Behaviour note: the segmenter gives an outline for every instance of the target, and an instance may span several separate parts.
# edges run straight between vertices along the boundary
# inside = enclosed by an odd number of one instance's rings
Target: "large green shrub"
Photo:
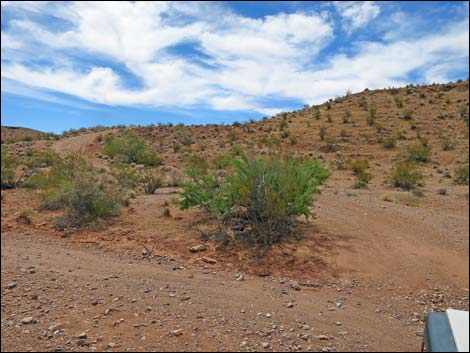
[[[116,137],[108,138],[105,145],[105,151],[108,156],[114,159],[117,159],[124,163],[130,164],[131,163],[143,164],[149,166],[157,166],[161,164],[161,159],[157,151],[151,146],[147,144],[145,140],[131,134],[128,134],[122,137]]]
[[[416,162],[404,161],[400,161],[396,163],[390,175],[390,182],[393,186],[401,188],[407,190],[413,189],[418,183],[422,181],[423,177],[417,166]]]
[[[219,178],[210,173],[196,173],[189,171],[191,181],[183,185],[181,207],[185,209],[194,206],[201,206],[226,220],[235,218],[249,227],[256,242],[265,246],[278,242],[290,233],[290,228],[297,216],[302,215],[307,217],[312,216],[309,207],[312,201],[312,195],[318,192],[318,188],[328,177],[330,173],[316,160],[305,160],[297,158],[249,158],[241,152],[241,158],[233,160],[233,168],[229,170],[228,174]]]

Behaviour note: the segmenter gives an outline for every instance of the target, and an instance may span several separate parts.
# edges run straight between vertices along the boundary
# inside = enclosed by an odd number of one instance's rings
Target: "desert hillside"
[[[203,126],[168,125],[99,127],[68,131],[53,139],[42,139],[42,134],[33,130],[2,127],[2,169],[5,154],[13,173],[2,192],[2,350],[23,349],[54,350],[244,350],[419,350],[425,313],[450,307],[468,310],[468,265],[469,203],[468,178],[469,142],[469,80],[454,83],[369,90],[332,99],[325,103],[255,121]],[[251,158],[295,156],[319,161],[330,173],[310,209],[314,218],[299,217],[293,236],[262,250],[232,241],[222,223],[201,207],[181,208],[182,193],[190,168],[201,168],[218,177],[230,169],[226,160],[238,157],[240,148]],[[88,227],[66,222],[67,209],[47,206],[47,198],[55,191],[49,185],[72,155],[87,161],[95,178],[107,178],[102,189],[125,185],[125,201],[118,212]],[[150,151],[143,160],[124,160],[115,150],[132,138]],[[396,176],[399,165],[405,165],[416,179],[403,181]],[[158,175],[156,186],[149,191],[149,180]],[[130,184],[130,180],[146,180],[145,184]]]
[[[43,133],[37,130],[21,127],[1,126],[1,140],[2,144],[8,144],[21,141],[25,142],[40,139],[44,139],[51,138],[52,134]]]

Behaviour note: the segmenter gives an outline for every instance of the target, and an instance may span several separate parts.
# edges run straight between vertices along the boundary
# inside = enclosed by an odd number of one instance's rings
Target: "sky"
[[[251,2],[68,2],[1,1],[1,125],[29,127],[43,131],[59,133],[67,129],[104,125],[143,125],[165,123],[201,124],[242,122],[300,108],[306,105],[318,104],[349,92],[417,84],[444,83],[469,77],[469,1],[427,2]]]

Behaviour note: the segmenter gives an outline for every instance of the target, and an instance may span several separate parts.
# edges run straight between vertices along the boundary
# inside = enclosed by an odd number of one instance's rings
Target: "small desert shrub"
[[[350,122],[351,114],[350,110],[346,110],[343,116],[343,124],[348,124]]]
[[[405,111],[403,115],[403,119],[408,121],[412,120],[413,116],[413,112],[410,110],[406,110],[408,111]]]
[[[421,197],[420,197],[408,192],[397,196],[397,201],[405,205],[413,207],[418,207],[421,201]]]
[[[401,189],[409,190],[413,189],[418,183],[422,181],[423,177],[417,166],[416,162],[404,161],[400,161],[396,163],[390,175],[390,182],[393,186],[403,188]]]
[[[78,177],[81,173],[94,171],[90,163],[79,154],[72,154],[62,158],[60,157],[49,170],[42,170],[34,174],[25,182],[24,186],[31,188],[44,190],[46,191],[58,188],[62,185],[70,182],[74,179]]]
[[[230,144],[233,144],[237,139],[237,135],[234,129],[232,127],[230,130],[229,128],[228,135],[228,139]]]
[[[111,174],[116,180],[119,187],[123,190],[131,190],[135,189],[139,186],[141,177],[138,171],[134,168],[127,166],[118,166],[112,170]]]
[[[442,149],[445,151],[450,151],[455,149],[456,141],[451,138],[447,136],[441,136]]]
[[[371,107],[369,111],[369,114],[367,118],[367,123],[369,126],[373,126],[375,124],[376,118],[376,109],[375,107]]]
[[[383,146],[387,149],[392,149],[396,147],[396,138],[392,137],[387,137],[383,139]]]
[[[157,166],[161,164],[161,159],[154,148],[147,144],[145,140],[141,139],[136,136],[131,134],[128,134],[123,137],[113,137],[106,140],[105,151],[108,156],[114,159],[118,159],[124,163],[128,164],[133,163],[143,164],[149,166]]]
[[[460,112],[460,116],[463,121],[465,122],[468,127],[469,123],[469,114],[468,107],[462,107],[459,112]]]
[[[457,168],[454,173],[454,179],[457,184],[466,185],[470,184],[469,183],[469,164],[467,164]]]
[[[15,186],[15,169],[17,162],[15,158],[10,154],[6,146],[1,146],[1,188],[9,188]]]
[[[29,166],[33,168],[44,167],[49,167],[54,165],[60,162],[62,160],[61,159],[60,155],[52,150],[45,150],[47,151],[42,151],[33,153]]]
[[[200,174],[189,172],[191,181],[183,186],[181,206],[184,210],[193,206],[200,206],[218,215],[225,220],[237,220],[249,227],[256,243],[265,246],[281,241],[289,234],[296,217],[300,215],[311,216],[309,208],[313,194],[318,192],[318,187],[329,177],[329,173],[317,160],[304,160],[296,158],[289,158],[283,159],[275,157],[264,159],[249,158],[242,152],[241,157],[233,162],[233,168],[226,176],[219,178],[212,174]]]
[[[212,162],[212,163],[217,170],[221,170],[224,169],[231,164],[233,160],[233,156],[229,155],[221,155],[223,156],[218,156],[213,159]]]
[[[448,194],[447,189],[443,188],[438,190],[438,194],[444,196]]]
[[[421,144],[415,144],[417,145],[409,146],[407,149],[407,160],[409,161],[422,162],[424,163],[429,161],[429,159],[431,152],[431,148],[432,147]]]
[[[403,101],[400,97],[396,96],[395,95],[394,101],[395,99],[396,106],[399,108],[403,108]]]
[[[186,163],[188,167],[188,169],[195,171],[199,173],[205,174],[209,168],[209,165],[207,161],[203,158],[199,156],[193,155],[188,158]]]
[[[319,107],[318,107],[316,108],[315,109],[314,116],[315,120],[319,120],[321,115]]]
[[[359,106],[366,111],[368,110],[368,104],[366,98],[363,96],[362,96],[359,101]]]
[[[366,181],[362,180],[358,180],[353,186],[354,189],[368,189],[368,183]]]
[[[327,152],[335,152],[339,150],[339,147],[334,136],[330,135],[326,135],[324,138],[325,144],[321,149]]]
[[[350,162],[350,167],[351,169],[361,182],[368,183],[372,177],[370,173],[367,173],[367,169],[369,169],[369,163],[368,159],[364,158],[358,158],[351,161]]]
[[[157,189],[162,187],[163,184],[161,175],[157,173],[154,171],[147,171],[143,173],[143,174],[140,178],[140,182],[146,194],[154,194]]]
[[[321,126],[320,128],[319,135],[320,139],[323,141],[327,134],[327,128],[325,126]]]
[[[187,146],[189,146],[195,142],[194,139],[192,132],[189,130],[185,130],[183,129],[179,131],[179,139],[182,145]]]
[[[98,179],[91,173],[83,173],[78,177],[67,183],[65,183],[56,189],[49,191],[47,201],[55,203],[56,208],[64,208],[64,215],[57,220],[57,227],[63,229],[72,227],[77,228],[87,226],[94,226],[99,221],[108,219],[118,214],[122,201],[119,195],[108,188],[105,182]]]
[[[288,122],[285,120],[281,120],[279,123],[279,130],[281,131],[287,128],[288,128]]]
[[[413,190],[411,191],[412,195],[413,195],[420,198],[424,197],[426,195],[420,190]]]

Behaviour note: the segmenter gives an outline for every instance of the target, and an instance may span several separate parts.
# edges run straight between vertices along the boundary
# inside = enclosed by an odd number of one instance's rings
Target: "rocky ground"
[[[2,351],[138,351],[147,350],[170,351],[232,351],[279,350],[293,351],[418,350],[423,327],[423,311],[444,309],[448,306],[468,308],[468,292],[462,289],[458,296],[447,288],[431,288],[414,292],[406,292],[390,283],[375,283],[353,279],[348,280],[297,282],[292,280],[272,277],[261,278],[222,269],[214,270],[211,265],[188,265],[162,255],[145,258],[140,253],[100,251],[87,244],[72,244],[66,240],[54,241],[40,237],[8,233],[2,235],[2,317],[1,321]]]

